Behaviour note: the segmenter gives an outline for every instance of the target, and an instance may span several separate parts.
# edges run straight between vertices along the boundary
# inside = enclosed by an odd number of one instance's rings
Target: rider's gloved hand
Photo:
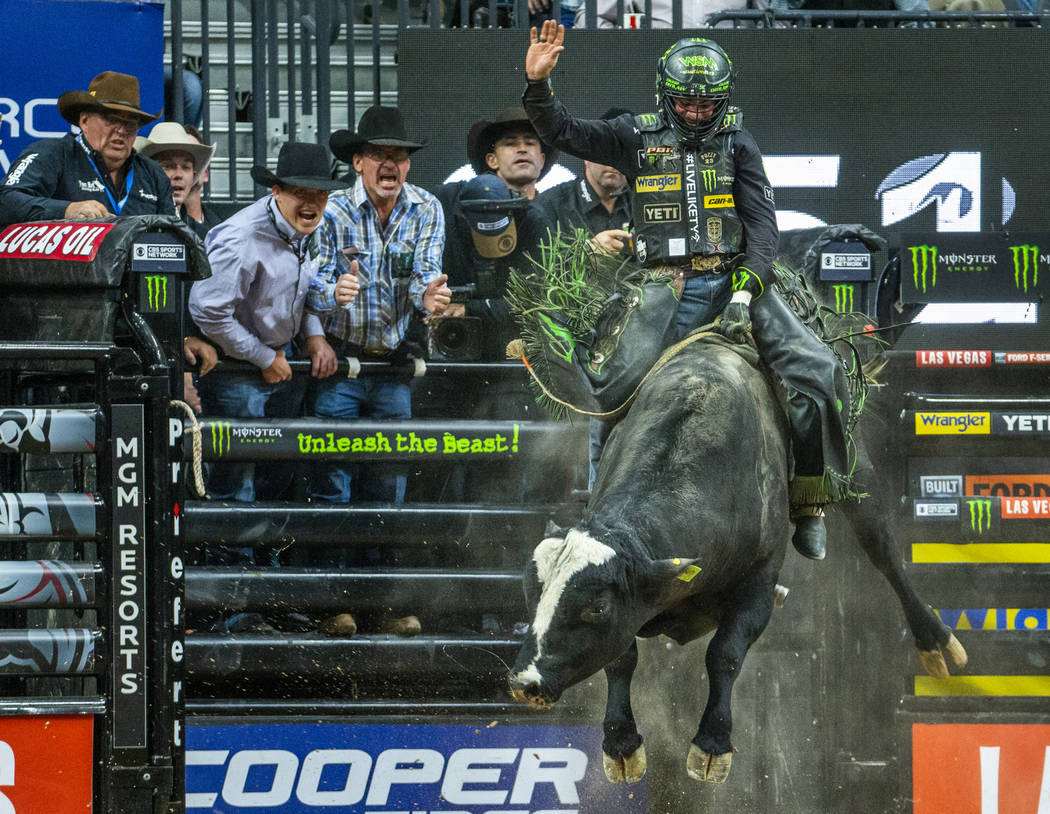
[[[742,344],[746,342],[751,330],[750,305],[751,300],[761,294],[763,287],[759,278],[746,267],[740,266],[733,272],[733,292],[730,302],[724,309],[718,331],[730,341]]]
[[[733,294],[730,302],[723,311],[720,325],[718,326],[719,333],[731,341],[737,343],[744,344],[751,329],[751,321],[749,309],[751,294],[745,291],[740,291]]]

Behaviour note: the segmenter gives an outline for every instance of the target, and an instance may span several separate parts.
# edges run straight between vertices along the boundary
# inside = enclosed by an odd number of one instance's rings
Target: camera
[[[480,319],[476,317],[435,317],[430,322],[427,340],[428,358],[432,361],[462,362],[477,361],[481,358],[482,339]]]

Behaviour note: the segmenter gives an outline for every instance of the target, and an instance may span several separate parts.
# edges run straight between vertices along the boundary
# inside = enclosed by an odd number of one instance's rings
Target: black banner
[[[121,404],[112,406],[111,482],[114,490],[110,541],[112,577],[110,648],[114,661],[112,695],[112,747],[116,750],[145,750],[147,746],[147,598],[146,594],[147,556],[145,473],[144,406],[139,404]]]
[[[480,460],[506,459],[541,454],[555,455],[565,447],[557,442],[560,436],[566,444],[574,433],[572,425],[531,422],[419,421],[325,421],[313,419],[272,420],[232,419],[211,419],[201,422],[204,459],[229,461],[294,459],[299,460],[415,461]],[[191,435],[184,435],[184,451],[191,449]]]
[[[1041,28],[718,30],[695,31],[720,43],[739,73],[732,101],[743,110],[743,124],[757,139],[774,189],[782,229],[837,223],[861,223],[885,236],[894,231],[967,232],[1044,229],[1050,205],[1050,186],[1031,163],[1044,154],[1050,107],[1050,70],[1044,29]],[[525,85],[523,65],[529,37],[521,30],[453,30],[405,29],[398,36],[398,95],[411,135],[428,137],[428,147],[413,154],[409,181],[432,189],[467,162],[466,143],[469,126],[519,102]],[[653,111],[657,60],[678,37],[694,32],[571,29],[552,79],[554,90],[574,115],[596,119],[612,105],[641,113]],[[582,173],[582,161],[563,154],[558,161],[574,174]],[[1011,71],[1003,82],[1003,61],[1025,69]]]
[[[901,299],[908,303],[949,302],[1039,302],[1050,292],[1050,280],[1047,273],[1050,262],[1050,232],[1030,232],[986,234],[944,234],[907,232],[900,235]]]

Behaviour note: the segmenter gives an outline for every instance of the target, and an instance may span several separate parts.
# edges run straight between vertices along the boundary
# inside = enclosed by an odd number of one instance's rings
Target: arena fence
[[[169,361],[181,345],[181,312],[175,309],[185,280],[203,273],[192,237],[166,218],[144,218],[104,222],[16,225],[4,231],[0,333],[0,435],[4,464],[0,516],[0,604],[4,630],[0,635],[3,729],[10,790],[4,798],[8,811],[79,810],[158,812],[181,809],[184,783],[184,558],[181,534],[177,444],[181,423],[169,406],[175,382]],[[63,802],[54,802],[55,789],[62,789]]]
[[[405,721],[464,715],[471,722],[512,715],[504,681],[527,616],[521,586],[523,557],[558,512],[578,512],[577,490],[586,467],[585,423],[552,422],[531,405],[521,365],[414,361],[402,367],[343,359],[336,376],[395,372],[415,380],[419,419],[403,422],[288,420],[188,419],[181,400],[185,283],[206,272],[199,245],[175,220],[145,216],[90,224],[18,225],[4,231],[0,273],[0,452],[4,452],[0,504],[0,758],[9,758],[15,788],[5,791],[17,811],[42,810],[49,783],[67,780],[69,809],[115,812],[179,811],[204,805],[210,779],[205,749],[190,750],[188,794],[184,711],[215,721],[238,715],[394,715]],[[409,502],[319,505],[303,499],[310,467],[332,460],[406,470]],[[247,461],[300,467],[286,500],[268,504],[217,503],[196,492],[201,464]],[[202,567],[202,549],[217,544],[280,551],[274,565],[248,569]],[[239,611],[256,612],[280,625],[272,635],[214,633],[209,620]],[[338,612],[351,612],[361,626],[357,636],[322,637],[316,622]],[[383,631],[384,617],[417,615],[423,635],[403,638]],[[226,777],[224,801],[263,799]],[[42,750],[65,755],[47,771],[32,759]],[[313,567],[338,548],[340,565]],[[309,362],[292,362],[295,376],[309,376]],[[225,361],[210,375],[221,376],[238,365]],[[487,418],[467,413],[488,400]],[[464,414],[449,418],[451,404],[461,404]],[[572,705],[558,720],[572,724]]]

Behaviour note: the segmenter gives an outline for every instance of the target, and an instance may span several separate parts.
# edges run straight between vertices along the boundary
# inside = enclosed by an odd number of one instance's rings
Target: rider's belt
[[[699,255],[655,267],[670,275],[684,280],[703,275],[716,275],[726,273],[732,269],[732,256],[725,254],[708,254],[706,255]]]
[[[366,348],[356,343],[350,342],[333,334],[326,334],[326,339],[338,357],[353,357],[363,361],[386,361],[393,354],[393,350],[382,348]]]

